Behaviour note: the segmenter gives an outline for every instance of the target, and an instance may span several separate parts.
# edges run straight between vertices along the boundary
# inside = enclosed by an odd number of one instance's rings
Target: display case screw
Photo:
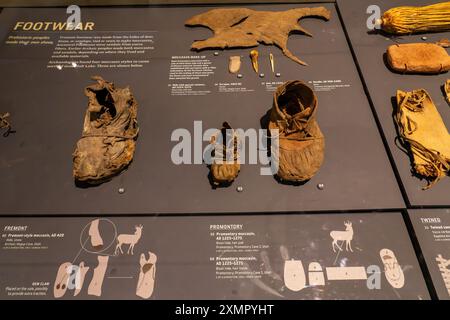
[[[317,187],[319,190],[323,190],[324,188],[324,184],[323,183],[319,183],[317,186]]]
[[[276,77],[280,77],[281,75],[281,73],[276,73]]]
[[[242,74],[238,74],[237,77],[238,78],[242,78],[244,76]]]
[[[236,188],[237,192],[242,192],[243,191],[243,187],[241,186],[239,186]]]
[[[124,194],[125,192],[125,188],[122,187],[118,189],[119,194]]]
[[[264,78],[265,74],[264,73],[260,73],[259,76],[260,78]]]

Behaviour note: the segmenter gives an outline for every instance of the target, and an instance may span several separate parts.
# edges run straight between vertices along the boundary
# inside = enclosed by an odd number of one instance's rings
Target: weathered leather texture
[[[238,150],[239,146],[239,138],[235,130],[233,129],[225,121],[223,128],[211,138],[211,144],[214,148],[214,152],[213,161],[210,167],[211,177],[214,185],[219,186],[227,186],[233,182],[239,174],[240,168],[239,154]]]
[[[389,46],[387,50],[387,61],[390,67],[395,71],[403,73],[412,73],[435,74],[450,71],[450,57],[444,48],[436,44],[428,43],[410,43],[408,44],[398,44]]]
[[[137,114],[137,103],[128,87],[124,88],[115,88],[114,84],[97,76],[92,78],[98,82],[85,88],[85,94],[89,99],[88,107],[85,116],[82,136],[78,142],[73,157],[73,175],[76,181],[91,184],[98,184],[108,180],[123,170],[129,165],[133,158],[138,131]]]
[[[289,81],[278,87],[274,95],[273,107],[270,114],[269,127],[270,130],[278,129],[279,139],[279,152],[272,152],[272,161],[278,161],[278,169],[277,176],[283,180],[294,182],[299,182],[308,180],[314,176],[320,168],[324,159],[325,140],[317,122],[315,117],[318,104],[316,95],[307,85],[300,81]]]
[[[413,168],[414,172],[427,179],[429,183],[424,189],[428,189],[439,180],[447,175],[450,169],[450,136],[444,123],[429,94],[423,88],[409,92],[397,90],[397,109],[394,117],[398,128],[400,141],[408,148],[412,155],[413,159]]]
[[[306,63],[300,60],[288,50],[287,45],[289,35],[293,32],[300,32],[307,35],[312,36],[311,34],[299,25],[298,20],[304,17],[318,17],[326,20],[330,19],[331,12],[323,7],[316,7],[312,8],[300,8],[277,12],[267,11],[257,11],[244,8],[214,9],[195,16],[189,19],[184,23],[188,26],[203,26],[208,28],[215,32],[213,36],[205,40],[195,41],[190,48],[197,50],[219,48],[223,49],[230,48],[242,48],[255,47],[260,44],[273,45],[279,47],[286,56],[299,64],[306,65]]]

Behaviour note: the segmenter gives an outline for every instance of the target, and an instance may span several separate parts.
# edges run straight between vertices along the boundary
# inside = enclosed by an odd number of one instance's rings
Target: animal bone
[[[231,56],[229,60],[229,72],[232,73],[236,73],[240,70],[241,64],[240,56]]]
[[[252,63],[253,68],[256,73],[258,73],[259,69],[258,62],[258,55],[259,55],[257,50],[251,50],[250,55]]]
[[[271,54],[270,52],[269,57],[271,68],[272,73],[276,72],[274,70],[274,57],[272,53]]]
[[[277,12],[267,11],[257,11],[245,8],[215,9],[206,12],[192,17],[186,21],[185,26],[203,26],[209,28],[214,32],[214,36],[204,40],[196,41],[192,44],[191,49],[198,51],[205,49],[219,48],[223,49],[230,48],[244,48],[255,47],[262,43],[268,45],[275,45],[281,49],[284,55],[296,62],[303,65],[307,65],[288,50],[287,45],[289,34],[294,31],[310,36],[313,36],[298,24],[299,19],[306,17],[317,17],[329,20],[331,15],[330,11],[323,7],[316,7],[312,8],[300,8]]]

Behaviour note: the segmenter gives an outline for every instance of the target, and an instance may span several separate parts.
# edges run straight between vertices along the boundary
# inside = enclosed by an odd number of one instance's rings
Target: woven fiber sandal
[[[418,174],[428,180],[428,184],[423,189],[428,189],[447,174],[450,169],[450,136],[444,123],[429,94],[423,88],[409,92],[397,90],[397,108],[394,118],[398,128],[401,143],[408,148],[408,146],[413,158],[413,170]]]
[[[211,144],[213,148],[213,158],[210,170],[212,181],[215,186],[229,186],[235,179],[238,175],[240,170],[239,153],[238,151],[239,147],[239,138],[235,130],[225,121],[221,130],[211,137]]]
[[[85,94],[89,99],[88,108],[86,112],[82,136],[78,142],[73,157],[73,175],[76,181],[94,185],[107,181],[127,167],[133,158],[138,131],[137,116],[137,104],[129,88],[115,88],[113,83],[106,81],[98,76],[92,77],[97,83],[85,88]]]
[[[325,142],[324,137],[316,121],[315,116],[317,108],[317,99],[312,89],[302,82],[297,80],[293,81],[289,81],[278,87],[274,95],[273,107],[270,114],[269,127],[270,130],[278,129],[279,139],[279,152],[272,152],[272,157],[274,161],[278,161],[278,171],[276,175],[279,179],[291,182],[299,182],[306,181],[315,175],[323,163]]]

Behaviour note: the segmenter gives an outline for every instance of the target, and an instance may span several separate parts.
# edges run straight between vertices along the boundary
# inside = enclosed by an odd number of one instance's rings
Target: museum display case
[[[0,299],[4,299],[237,300],[335,300],[411,300],[450,299],[450,136],[447,129],[450,125],[450,2],[393,0],[281,1],[125,1],[49,1],[0,0],[0,133],[0,233]]]

